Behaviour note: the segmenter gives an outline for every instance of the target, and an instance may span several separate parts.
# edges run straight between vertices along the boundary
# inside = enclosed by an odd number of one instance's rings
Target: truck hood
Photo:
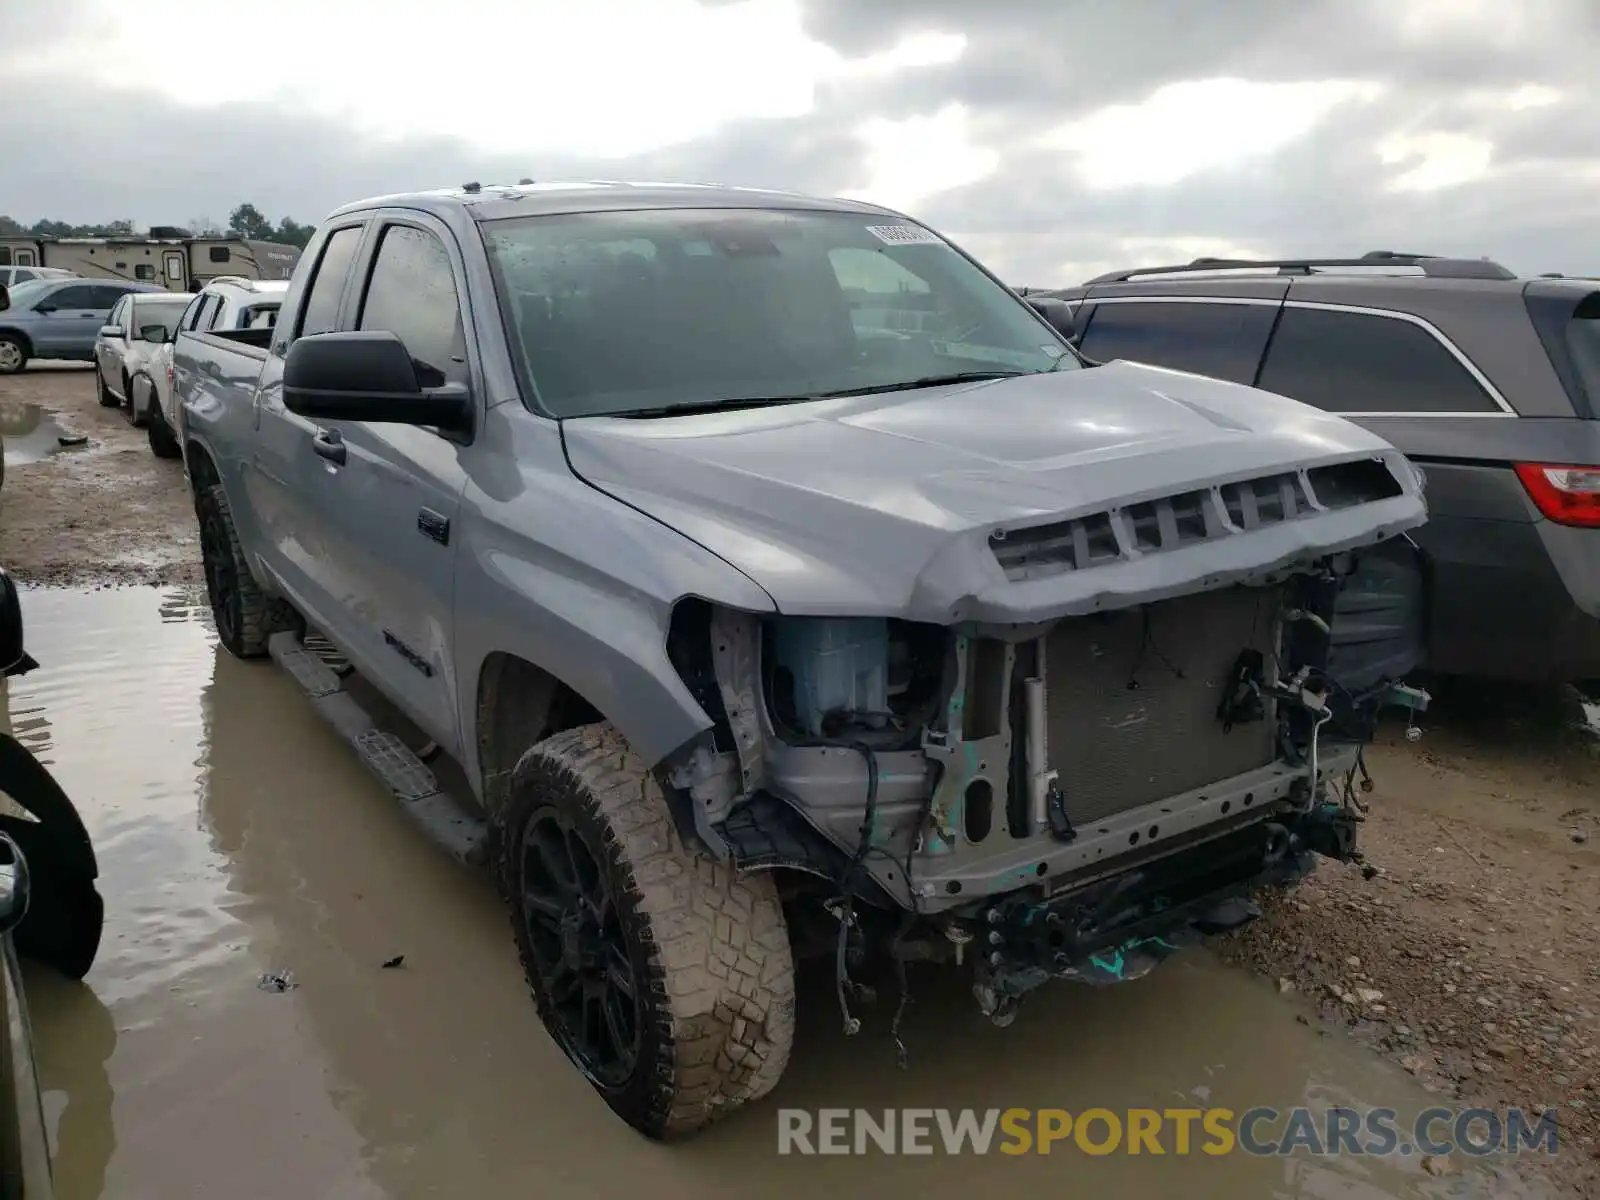
[[[753,409],[642,419],[598,417],[562,421],[568,460],[578,477],[712,550],[765,588],[781,613],[816,615],[885,615],[941,623],[1040,620],[1145,602],[1264,576],[1306,559],[1384,539],[1425,520],[1420,477],[1387,441],[1349,421],[1262,391],[1174,371],[1119,362],[1103,366],[978,383]],[[1205,539],[1153,551],[1119,515],[1132,506],[1198,492],[1222,502],[1220,485],[1284,475],[1306,482],[1305,471],[1325,464],[1380,459],[1395,482],[1387,497],[1343,506],[1302,503],[1303,517],[1246,528],[1213,522]],[[1027,543],[1035,526],[1056,526],[1056,544],[1084,519],[1116,530],[1116,544],[1090,564],[1005,569],[996,549]]]

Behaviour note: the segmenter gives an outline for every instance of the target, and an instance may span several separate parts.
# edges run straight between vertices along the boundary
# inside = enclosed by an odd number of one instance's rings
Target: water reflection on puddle
[[[776,1107],[1156,1107],[1387,1104],[1411,1113],[1431,1102],[1404,1074],[1296,1021],[1294,1008],[1257,982],[1200,954],[1185,955],[1140,983],[1101,991],[1060,987],[1039,996],[1006,1031],[981,1021],[959,978],[919,975],[904,1031],[911,1065],[898,1072],[887,1032],[890,1005],[864,1011],[864,1034],[844,1040],[827,977],[802,978],[800,1041],[775,1101],[739,1115],[695,1142],[671,1149],[644,1142],[614,1120],[544,1037],[523,988],[503,913],[486,885],[427,845],[274,668],[234,661],[217,648],[199,595],[134,590],[23,593],[30,649],[42,668],[10,683],[11,723],[80,805],[100,853],[110,923],[87,989],[28,971],[61,1198],[506,1197],[546,1193],[605,1198],[881,1197],[900,1189],[928,1197],[991,1194],[1350,1198],[1491,1194],[1485,1174],[1433,1180],[1412,1161],[1087,1156],[1060,1148],[1052,1157],[780,1158]],[[255,985],[269,971],[292,971],[297,987],[274,994]],[[403,953],[402,970],[379,967]]]
[[[17,466],[39,461],[58,452],[79,446],[86,440],[71,434],[49,413],[36,404],[0,399],[0,444],[3,448],[5,466]]]

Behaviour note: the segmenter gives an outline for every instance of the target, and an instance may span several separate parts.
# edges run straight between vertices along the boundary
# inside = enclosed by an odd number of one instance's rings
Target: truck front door
[[[349,648],[395,702],[440,745],[453,754],[459,751],[453,628],[454,583],[459,501],[467,480],[459,461],[461,443],[433,430],[402,424],[339,422],[336,431],[343,450],[342,460],[325,473],[326,498],[319,517],[332,555],[326,586],[343,594],[341,618],[349,620]],[[424,387],[455,383],[472,387],[471,332],[463,299],[465,275],[453,239],[444,227],[415,213],[382,220],[353,284],[354,329],[391,331],[407,345]]]

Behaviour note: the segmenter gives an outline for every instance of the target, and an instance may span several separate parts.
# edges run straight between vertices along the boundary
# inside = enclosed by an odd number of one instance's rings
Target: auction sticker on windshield
[[[942,245],[942,239],[928,230],[914,225],[897,224],[868,226],[866,230],[886,244],[895,245],[927,244]]]

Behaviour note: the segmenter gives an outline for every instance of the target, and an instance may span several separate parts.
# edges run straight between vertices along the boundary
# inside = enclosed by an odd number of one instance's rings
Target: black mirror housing
[[[9,676],[21,675],[36,668],[38,664],[25,650],[23,617],[15,584],[4,568],[0,568],[0,675]]]
[[[1071,344],[1076,346],[1081,338],[1081,333],[1077,326],[1073,307],[1065,301],[1050,297],[1028,297],[1026,301],[1046,322]]]
[[[343,420],[408,424],[459,432],[470,431],[472,407],[469,389],[458,384],[423,389],[418,379],[417,366],[399,336],[387,331],[349,331],[301,336],[292,343],[285,360],[283,377],[284,403],[288,411],[316,420]]]
[[[0,284],[0,311],[4,311],[9,310],[10,306],[9,288],[6,285]]]

